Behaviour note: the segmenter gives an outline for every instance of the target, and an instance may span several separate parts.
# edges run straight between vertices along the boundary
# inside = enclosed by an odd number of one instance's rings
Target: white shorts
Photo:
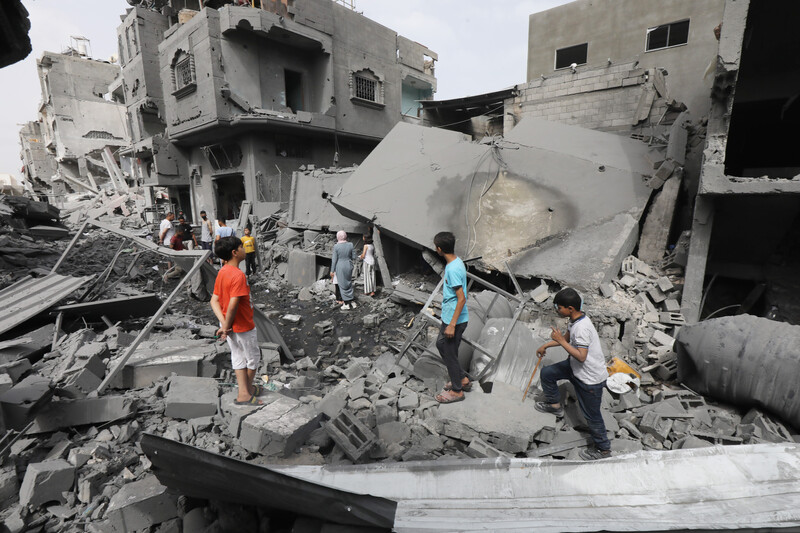
[[[231,358],[232,366],[233,370],[246,369],[256,370],[261,359],[261,353],[258,344],[256,328],[249,331],[240,333],[233,333],[228,334],[227,339],[231,352]]]

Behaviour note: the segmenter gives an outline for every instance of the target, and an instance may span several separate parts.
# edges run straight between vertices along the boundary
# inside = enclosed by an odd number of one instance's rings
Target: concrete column
[[[706,267],[713,226],[715,206],[713,197],[707,196],[697,196],[695,206],[690,244],[685,276],[681,307],[682,312],[688,324],[696,323],[699,319],[701,310],[700,306],[703,296],[703,291]]]

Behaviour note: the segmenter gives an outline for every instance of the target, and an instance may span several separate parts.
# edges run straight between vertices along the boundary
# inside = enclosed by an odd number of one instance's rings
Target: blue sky
[[[439,87],[435,99],[449,99],[499,90],[525,81],[526,67],[528,18],[530,14],[563,4],[569,0],[495,0],[490,3],[480,0],[356,0],[356,10],[410,39],[421,43],[439,54],[436,72]],[[41,93],[36,71],[36,60],[45,51],[60,52],[68,46],[72,35],[84,36],[90,39],[93,58],[106,60],[116,53],[116,28],[128,5],[124,0],[22,0],[30,14],[33,51],[24,61],[0,70],[0,172],[18,175],[21,167],[18,135],[21,124],[36,118]]]

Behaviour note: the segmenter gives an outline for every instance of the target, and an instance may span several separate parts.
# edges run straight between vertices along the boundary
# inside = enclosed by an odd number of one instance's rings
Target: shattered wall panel
[[[617,273],[622,257],[631,251],[638,229],[637,222],[651,193],[642,177],[652,170],[646,159],[647,146],[640,142],[609,134],[558,124],[529,119],[516,127],[507,138],[492,145],[471,143],[458,133],[399,124],[355,172],[332,202],[346,213],[357,214],[407,243],[430,248],[434,234],[448,229],[457,235],[457,252],[464,257],[482,256],[484,265],[502,271],[507,260],[517,275],[547,277],[586,288],[594,288]],[[560,258],[555,262],[537,262],[540,249],[552,249]],[[612,244],[596,240],[600,236],[613,235]],[[586,270],[599,271],[599,275],[587,275]]]
[[[354,171],[343,169],[338,172],[317,171],[293,172],[292,192],[289,204],[289,227],[316,230],[329,229],[333,231],[343,230],[349,233],[364,233],[367,229],[366,224],[351,219],[342,215],[330,204],[329,197],[338,192]]]

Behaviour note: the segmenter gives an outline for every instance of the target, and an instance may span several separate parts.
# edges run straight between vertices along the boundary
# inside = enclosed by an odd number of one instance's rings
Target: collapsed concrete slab
[[[677,362],[678,379],[693,390],[745,407],[763,406],[782,418],[796,428],[800,428],[800,397],[797,393],[797,369],[800,362],[800,327],[748,315],[741,315],[707,320],[690,326],[683,326],[678,333],[675,344],[678,355]]]
[[[638,232],[638,222],[651,192],[644,179],[654,172],[647,159],[648,147],[641,142],[611,134],[533,119],[525,119],[503,140],[475,144],[460,133],[399,123],[355,172],[332,202],[346,215],[373,221],[383,232],[414,246],[430,247],[435,233],[446,226],[457,235],[457,252],[464,257],[482,256],[483,266],[493,270],[505,270],[506,260],[516,275],[544,277],[591,290],[616,276],[622,258],[633,249]]]
[[[333,207],[328,198],[337,192],[353,173],[353,167],[343,169],[318,169],[293,172],[292,177],[292,184],[289,205],[288,219],[291,227],[313,230],[343,230],[349,233],[364,233],[367,229],[367,225],[344,216]]]
[[[196,341],[185,339],[178,340],[162,341],[140,346],[125,364],[121,373],[116,376],[112,386],[119,388],[137,388],[146,387],[172,373],[182,376],[196,377],[201,375],[201,362],[207,358],[213,358],[217,353],[217,347],[213,344],[213,340],[200,340]]]
[[[480,387],[473,388],[473,392],[467,394],[465,401],[439,407],[436,416],[443,424],[443,433],[449,437],[471,442],[475,437],[479,437],[498,450],[510,453],[518,453],[527,451],[536,433],[546,426],[554,427],[556,419],[554,415],[535,411],[533,402],[522,403],[519,389],[500,383],[495,383],[490,394],[483,393]]]
[[[0,407],[5,426],[11,429],[20,430],[24,428],[37,411],[51,399],[53,394],[49,380],[36,375],[32,375],[23,379],[0,396]]]

